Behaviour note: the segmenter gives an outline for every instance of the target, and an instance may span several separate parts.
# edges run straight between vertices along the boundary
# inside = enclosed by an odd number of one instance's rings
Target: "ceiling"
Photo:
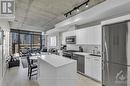
[[[130,0],[106,0],[106,1],[93,7],[92,8],[85,11],[72,17],[61,22],[55,25],[55,28],[48,31],[46,33],[50,34],[56,32],[62,32],[67,30],[71,28],[66,26],[71,26],[76,25],[76,29],[80,29],[86,27],[88,27],[94,25],[99,24],[103,21],[104,21],[114,18],[130,14]]]
[[[64,17],[64,13],[65,13],[72,9],[76,6],[82,3],[87,0],[14,0],[16,1],[15,3],[16,7],[15,16],[16,17],[14,21],[9,23],[13,29],[23,29],[27,28],[24,26],[31,27],[38,29],[43,29],[41,30],[46,31],[50,29],[54,28],[55,24],[56,24],[66,19],[65,15]],[[90,0],[92,5],[93,4],[94,4],[100,1],[104,1],[102,0]]]

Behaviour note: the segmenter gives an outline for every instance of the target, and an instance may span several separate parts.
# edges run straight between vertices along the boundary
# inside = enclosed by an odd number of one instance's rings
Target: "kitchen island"
[[[77,86],[77,62],[74,60],[66,58],[62,56],[54,55],[43,55],[39,57],[38,60],[38,66],[39,70],[38,74],[39,72],[38,81],[40,86]]]

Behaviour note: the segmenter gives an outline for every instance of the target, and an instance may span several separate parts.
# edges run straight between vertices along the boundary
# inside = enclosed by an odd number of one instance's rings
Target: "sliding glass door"
[[[40,48],[41,44],[41,39],[40,35],[32,35],[32,48]]]
[[[41,49],[43,44],[42,41],[43,38],[41,38],[45,36],[41,36],[43,35],[39,32],[24,31],[18,30],[11,30],[12,38],[12,53],[22,52],[28,50],[32,52],[36,50],[40,50]]]
[[[20,34],[20,38],[19,36],[20,40],[19,39],[20,43],[19,41],[19,47],[20,51],[22,51],[26,49],[31,49],[32,38],[30,37],[33,35],[27,34]]]

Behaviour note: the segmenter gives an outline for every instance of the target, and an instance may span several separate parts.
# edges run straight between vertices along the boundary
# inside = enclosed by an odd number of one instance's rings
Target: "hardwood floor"
[[[103,86],[101,84],[90,79],[79,74],[78,75],[78,86]]]
[[[38,82],[36,81],[36,77],[33,77],[33,80],[29,80],[27,76],[27,69],[22,67],[21,65],[20,67],[16,67],[14,68],[8,69],[5,76],[4,81],[2,85],[3,86],[39,86]],[[78,86],[100,86],[102,85],[94,81],[79,74],[78,75]]]

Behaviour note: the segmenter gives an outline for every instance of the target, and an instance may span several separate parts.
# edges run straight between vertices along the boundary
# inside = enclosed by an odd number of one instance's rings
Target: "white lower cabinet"
[[[101,82],[102,71],[101,68],[102,67],[101,62],[101,57],[91,56],[89,56],[85,58],[85,74],[90,77]]]
[[[99,57],[100,58],[96,57],[98,58],[93,58],[92,67],[93,65],[92,70],[93,74],[93,78],[94,78],[99,81],[101,81],[101,74],[102,76],[101,71],[102,71],[101,68],[101,58]]]
[[[91,57],[86,57],[85,60],[85,74],[89,76],[90,77],[92,77],[92,72],[91,68],[92,64],[92,60]]]

